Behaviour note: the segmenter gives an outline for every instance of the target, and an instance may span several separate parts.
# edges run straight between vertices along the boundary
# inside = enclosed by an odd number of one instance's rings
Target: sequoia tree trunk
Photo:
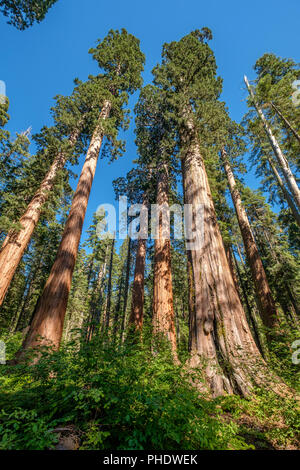
[[[300,210],[300,190],[298,186],[295,178],[291,170],[287,160],[282,152],[280,147],[261,109],[256,102],[253,92],[249,84],[248,80],[246,76],[244,76],[244,80],[259,116],[262,121],[264,128],[277,160],[282,170],[284,176],[292,194],[295,200],[298,210]]]
[[[132,295],[131,310],[128,324],[129,330],[134,332],[141,333],[143,324],[144,300],[144,277],[145,271],[146,253],[147,233],[140,230],[136,255],[134,278],[133,282],[132,291]],[[148,199],[148,195],[145,193],[143,201],[143,206],[142,210],[148,212],[148,208],[149,204]]]
[[[2,245],[0,252],[0,305],[2,304],[8,288],[23,255],[39,220],[42,209],[50,194],[54,186],[56,177],[59,170],[63,168],[67,159],[66,153],[60,152],[54,160],[49,170],[43,180],[39,188],[33,197],[26,210],[19,220],[19,222],[22,227],[20,231],[12,230],[9,231]],[[69,143],[74,146],[81,132],[77,129],[69,136]]]
[[[198,245],[187,248],[190,254],[192,273],[194,306],[190,341],[191,351],[191,367],[203,366],[207,382],[214,396],[219,395],[226,391],[231,392],[236,391],[246,396],[254,383],[261,386],[270,383],[274,384],[275,379],[268,370],[251,334],[241,302],[235,287],[227,260],[221,235],[217,221],[207,176],[194,124],[191,119],[186,119],[185,127],[181,132],[182,162],[183,171],[184,203],[192,205],[194,216],[191,224],[194,234],[202,230],[203,236]],[[202,216],[201,225],[197,227],[195,215],[198,207],[202,208]],[[229,368],[223,366],[229,364]]]
[[[156,237],[154,245],[154,277],[153,300],[153,332],[155,336],[161,334],[165,336],[170,343],[174,358],[177,358],[177,352],[176,335],[174,314],[172,282],[171,261],[171,252],[169,228],[164,226],[164,219],[162,212],[168,209],[168,195],[169,191],[168,172],[167,164],[162,164],[158,169],[157,191],[156,202],[158,209],[158,216],[156,222]]]
[[[225,151],[223,148],[221,154],[225,171],[227,176],[229,187],[234,205],[245,248],[246,255],[249,263],[254,284],[259,307],[264,325],[269,328],[273,328],[278,321],[276,308],[263,265],[256,244],[246,212],[242,204],[240,193],[236,185],[235,179]]]
[[[98,158],[104,134],[103,127],[103,120],[109,116],[111,105],[109,101],[105,101],[102,108],[96,128],[93,133],[87,154],[74,196],[57,255],[41,297],[27,336],[24,341],[18,357],[22,356],[23,351],[41,344],[47,344],[59,348],[62,334],[64,321],[71,284],[72,276],[76,259],[84,220]]]

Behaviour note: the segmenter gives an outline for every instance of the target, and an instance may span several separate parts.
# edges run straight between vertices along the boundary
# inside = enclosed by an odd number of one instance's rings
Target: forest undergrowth
[[[183,350],[180,355],[181,365],[174,364],[167,346],[159,348],[159,353],[153,354],[146,328],[143,343],[110,344],[107,336],[98,336],[88,343],[75,341],[63,345],[60,351],[52,351],[44,347],[39,361],[34,365],[30,361],[13,366],[8,363],[20,346],[21,333],[6,337],[8,364],[0,367],[0,449],[31,449],[42,450],[59,448],[63,439],[70,435],[73,449],[164,450],[226,449],[230,450],[279,449],[299,449],[299,409],[294,399],[279,397],[271,391],[256,389],[249,399],[233,394],[213,399],[192,385],[202,380],[201,370],[190,370],[183,366],[187,357]],[[275,338],[269,361],[270,365],[276,372],[280,370],[285,382],[296,390],[299,382],[299,366],[291,364],[289,347],[285,336]]]

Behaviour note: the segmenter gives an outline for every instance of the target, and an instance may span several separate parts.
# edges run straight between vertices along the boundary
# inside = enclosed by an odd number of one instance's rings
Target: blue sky
[[[5,81],[10,102],[9,112],[11,119],[7,128],[14,134],[32,126],[33,133],[38,132],[43,125],[51,124],[50,110],[55,94],[71,94],[75,77],[85,80],[89,74],[97,73],[96,64],[87,52],[93,46],[98,38],[103,38],[110,29],[119,29],[123,27],[140,39],[142,49],[146,56],[146,65],[144,75],[144,84],[151,82],[151,70],[160,60],[162,43],[179,39],[192,30],[207,26],[212,30],[214,37],[211,46],[215,52],[219,73],[224,80],[222,99],[226,102],[232,118],[239,121],[246,110],[245,99],[247,95],[243,82],[243,75],[254,78],[252,67],[256,60],[267,51],[285,57],[290,57],[299,62],[300,0],[253,0],[249,2],[237,0],[122,0],[107,1],[99,0],[59,0],[49,12],[43,22],[21,32],[6,24],[5,18],[0,14],[0,79]],[[126,174],[136,156],[133,123],[126,133],[127,147],[125,155],[116,162],[110,164],[105,160],[99,160],[84,226],[84,231],[90,225],[93,213],[99,204],[115,201],[111,183],[114,178]],[[259,183],[250,172],[245,181],[253,188],[257,188]]]

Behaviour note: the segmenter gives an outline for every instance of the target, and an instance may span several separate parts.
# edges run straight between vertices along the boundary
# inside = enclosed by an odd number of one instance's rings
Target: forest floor
[[[272,392],[258,388],[248,400],[234,394],[213,399],[200,394],[191,384],[191,375],[179,365],[174,365],[166,352],[153,356],[148,344],[117,347],[98,339],[88,344],[84,343],[79,347],[76,341],[65,346],[58,352],[44,351],[37,364],[0,365],[0,449],[59,449],[140,450],[201,450],[210,449],[257,450],[300,449],[300,431],[299,408],[294,399],[279,397]],[[8,359],[13,356],[20,343],[20,337],[16,335],[7,342]],[[298,381],[293,370],[293,381]]]

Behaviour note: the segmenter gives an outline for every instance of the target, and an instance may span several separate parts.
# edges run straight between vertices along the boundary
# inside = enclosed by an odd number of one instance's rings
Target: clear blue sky
[[[141,40],[141,47],[146,56],[144,84],[151,82],[151,69],[159,62],[163,43],[179,39],[192,30],[206,26],[212,30],[214,38],[211,44],[216,56],[218,72],[224,79],[224,88],[222,97],[226,102],[232,118],[239,121],[246,110],[245,100],[246,92],[243,83],[243,73],[253,78],[252,66],[263,53],[270,52],[299,61],[300,0],[253,0],[249,2],[238,0],[110,0],[59,0],[49,12],[43,22],[21,32],[6,24],[5,18],[0,14],[0,80],[5,80],[10,101],[10,122],[7,128],[13,133],[32,127],[33,133],[38,132],[43,125],[51,123],[49,111],[55,94],[71,94],[75,77],[85,80],[89,74],[97,72],[96,65],[88,53],[89,48],[95,44],[97,38],[103,38],[110,29],[125,28]],[[135,153],[133,126],[126,132],[127,152],[122,158],[110,165],[105,159],[99,161],[84,226],[84,231],[91,222],[92,215],[100,203],[114,202],[111,182],[115,178],[125,174],[131,168]],[[257,188],[259,182],[250,173],[246,181],[252,188]]]

